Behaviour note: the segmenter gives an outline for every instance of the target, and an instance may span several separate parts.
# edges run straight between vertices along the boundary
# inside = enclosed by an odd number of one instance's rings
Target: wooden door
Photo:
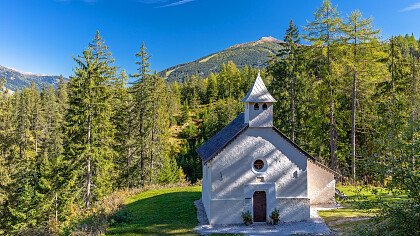
[[[266,193],[263,191],[255,191],[253,195],[253,214],[254,222],[266,222]]]

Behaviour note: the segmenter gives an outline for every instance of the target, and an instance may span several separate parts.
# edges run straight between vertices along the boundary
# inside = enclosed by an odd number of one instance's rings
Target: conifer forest
[[[259,70],[248,65],[240,69],[232,62],[220,65],[220,71],[203,78],[198,75],[185,78],[184,82],[169,82],[151,69],[150,58],[145,42],[139,45],[135,53],[137,70],[133,75],[116,66],[111,47],[106,44],[106,36],[94,31],[84,51],[75,52],[73,72],[69,79],[62,78],[57,87],[44,85],[41,89],[35,84],[12,93],[4,91],[0,95],[0,232],[10,235],[48,235],[65,234],[80,211],[87,211],[115,191],[184,182],[197,183],[202,177],[202,162],[195,150],[244,110],[243,98],[252,85]],[[298,28],[291,19],[287,29],[279,29],[285,43],[260,73],[270,92],[277,101],[274,106],[274,123],[279,130],[318,160],[339,174],[337,181],[348,184],[365,184],[400,190],[409,197],[403,208],[415,209],[418,218],[420,195],[420,40],[411,34],[383,37],[371,18],[365,17],[358,9],[345,16],[330,1],[325,0],[308,20],[306,27]],[[1,80],[0,88],[7,81]]]

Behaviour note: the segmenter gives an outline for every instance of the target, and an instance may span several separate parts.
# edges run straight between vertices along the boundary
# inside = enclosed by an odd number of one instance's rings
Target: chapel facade
[[[316,204],[333,203],[335,194],[335,172],[323,165],[280,132],[273,124],[273,109],[276,101],[268,91],[259,73],[253,85],[243,100],[245,106],[244,112],[240,114],[224,128],[196,150],[202,159],[203,176],[202,185],[202,201],[210,224],[237,224],[242,223],[241,213],[250,211],[254,222],[269,222],[269,215],[275,209],[280,210],[280,222],[307,221],[310,217],[310,206]]]

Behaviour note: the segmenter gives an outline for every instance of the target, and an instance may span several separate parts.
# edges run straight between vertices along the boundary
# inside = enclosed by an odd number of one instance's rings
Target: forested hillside
[[[45,75],[41,75],[21,72],[16,70],[1,66],[0,67],[0,78],[5,78],[6,80],[5,87],[13,91],[21,90],[25,87],[29,87],[32,82],[40,88],[41,88],[43,84],[52,85],[56,88],[61,78],[62,79],[66,79],[61,76]]]
[[[159,75],[171,82],[175,81],[180,82],[184,82],[188,77],[192,76],[207,77],[212,73],[220,73],[220,65],[225,64],[231,60],[239,68],[243,68],[246,66],[250,66],[254,68],[266,68],[270,59],[277,54],[280,49],[284,46],[284,42],[272,37],[263,37],[260,39],[253,42],[235,45],[219,52],[214,53],[191,62],[178,65],[168,68],[160,72]]]
[[[200,159],[194,150],[222,128],[244,109],[241,101],[255,79],[259,69],[246,65],[240,69],[231,61],[218,66],[219,71],[200,78],[200,74],[187,77],[183,83],[167,81],[157,74],[151,73],[148,53],[144,42],[136,54],[138,71],[130,76],[115,67],[112,55],[99,31],[87,48],[74,59],[75,68],[69,82],[61,80],[56,89],[52,86],[44,86],[40,90],[34,83],[15,94],[0,93],[0,234],[67,234],[74,228],[81,213],[94,212],[96,204],[113,192],[122,189],[131,189],[153,184],[163,184],[187,181],[194,182],[202,178]],[[338,181],[376,185],[398,190],[410,198],[399,205],[380,205],[383,223],[370,226],[371,235],[377,235],[397,219],[400,223],[397,233],[406,226],[418,222],[418,215],[406,214],[409,209],[419,209],[420,104],[419,77],[420,61],[420,42],[413,35],[395,36],[383,40],[369,17],[365,19],[358,10],[343,18],[329,1],[324,1],[306,27],[300,32],[291,20],[284,38],[285,44],[270,61],[261,74],[277,102],[274,107],[275,125],[286,135],[321,162],[340,173]],[[303,37],[312,44],[300,46]],[[128,77],[136,81],[132,86],[127,86]]]

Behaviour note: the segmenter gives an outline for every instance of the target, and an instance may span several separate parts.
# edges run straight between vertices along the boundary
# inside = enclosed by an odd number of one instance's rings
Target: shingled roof
[[[260,75],[260,73],[258,73],[258,75],[252,87],[242,101],[243,102],[276,102],[276,101],[271,95],[268,91]]]
[[[244,113],[241,113],[232,121],[224,128],[217,133],[200,147],[196,150],[199,155],[204,163],[208,162],[220,152],[232,141],[241,133],[248,128],[248,124],[244,122]],[[335,175],[340,175],[340,174],[319,162],[313,157],[290,139],[275,127],[272,127],[274,131],[278,134],[293,146],[307,158],[317,165],[331,172]]]
[[[248,124],[244,122],[244,117],[245,117],[244,113],[241,113],[232,121],[225,127],[217,133],[200,147],[197,149],[197,153],[199,154],[202,159],[203,163],[205,163],[211,159],[216,155],[231,141],[240,133],[248,127]]]

